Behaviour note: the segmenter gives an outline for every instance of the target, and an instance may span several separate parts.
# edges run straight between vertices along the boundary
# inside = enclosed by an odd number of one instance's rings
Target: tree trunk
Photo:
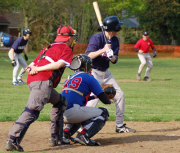
[[[28,16],[25,16],[25,28],[28,28],[29,24],[28,26]],[[29,51],[29,40],[28,42],[24,50],[25,50],[25,53],[28,53]]]

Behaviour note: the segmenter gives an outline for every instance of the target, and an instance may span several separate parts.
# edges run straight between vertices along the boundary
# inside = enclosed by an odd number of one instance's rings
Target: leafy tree
[[[164,44],[169,45],[170,43],[171,45],[172,39],[178,39],[178,38],[180,35],[180,21],[179,23],[180,17],[180,1],[178,0],[155,0],[157,1],[151,0],[146,0],[147,4],[147,8],[145,13],[137,13],[137,15],[138,15],[141,28],[148,31],[155,44]]]

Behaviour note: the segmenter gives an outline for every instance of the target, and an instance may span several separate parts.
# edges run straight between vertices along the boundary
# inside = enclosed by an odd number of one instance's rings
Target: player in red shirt
[[[62,75],[66,66],[70,66],[72,60],[73,54],[72,50],[75,44],[75,40],[73,40],[73,36],[77,36],[75,31],[69,26],[60,26],[57,30],[57,35],[54,43],[48,46],[41,50],[39,54],[31,64],[27,67],[25,69],[28,73],[27,83],[30,90],[30,95],[27,103],[25,109],[15,123],[9,133],[10,137],[9,140],[7,140],[5,148],[6,150],[10,151],[14,150],[23,151],[23,148],[19,145],[21,142],[25,134],[31,123],[38,119],[40,112],[44,107],[45,103],[51,103],[53,106],[51,110],[50,116],[51,120],[50,130],[51,136],[55,137],[62,142],[63,124],[63,119],[62,121],[63,113],[66,109],[67,105],[67,100],[64,96],[60,94],[54,89],[60,81]]]
[[[141,62],[140,66],[139,67],[137,75],[136,73],[137,80],[141,80],[140,76],[143,69],[146,64],[147,64],[147,67],[144,79],[142,80],[146,81],[150,81],[149,77],[151,70],[153,66],[152,59],[150,55],[149,54],[149,48],[151,47],[153,51],[152,55],[154,56],[152,57],[156,57],[157,53],[157,52],[153,44],[153,41],[147,37],[149,37],[149,36],[147,32],[144,32],[142,37],[144,37],[138,41],[134,47],[134,51],[138,52],[138,56]]]

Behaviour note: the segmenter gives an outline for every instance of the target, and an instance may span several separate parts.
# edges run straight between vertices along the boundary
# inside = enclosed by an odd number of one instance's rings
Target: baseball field
[[[179,111],[180,105],[180,72],[179,68],[180,62],[180,58],[153,58],[153,68],[150,77],[153,80],[149,82],[139,81],[136,80],[136,74],[140,63],[138,58],[119,58],[118,64],[113,65],[111,64],[110,70],[114,76],[123,91],[124,91],[126,100],[125,121],[128,127],[137,129],[137,133],[115,133],[115,108],[114,104],[109,105],[105,105],[100,102],[97,106],[105,107],[109,110],[110,116],[109,120],[103,128],[93,139],[100,142],[102,146],[98,147],[89,147],[71,143],[71,145],[63,146],[59,146],[51,149],[48,145],[48,141],[49,135],[48,130],[50,122],[50,110],[52,106],[51,104],[47,104],[42,111],[38,120],[31,125],[25,137],[22,142],[22,145],[25,151],[30,152],[90,152],[107,152],[140,153],[149,153],[180,152],[180,115]],[[5,152],[4,146],[7,139],[9,138],[8,133],[14,122],[23,111],[29,96],[29,90],[26,85],[16,86],[11,86],[12,78],[12,72],[13,68],[10,60],[5,52],[0,52],[0,129],[0,152]],[[61,92],[63,85],[63,83],[67,76],[74,72],[67,68],[58,87],[55,89],[59,92]],[[37,56],[37,52],[28,54],[29,59],[28,64]],[[27,72],[22,79],[26,82]],[[145,69],[144,69],[141,77],[144,78]]]

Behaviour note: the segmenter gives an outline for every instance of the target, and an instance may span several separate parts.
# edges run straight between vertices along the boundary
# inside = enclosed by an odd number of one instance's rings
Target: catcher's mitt
[[[114,97],[116,93],[116,91],[114,87],[112,86],[114,85],[108,84],[104,84],[101,86],[104,92],[108,97],[110,99],[114,98]]]
[[[157,55],[157,52],[155,51],[156,52],[152,52],[151,54],[154,59]]]

